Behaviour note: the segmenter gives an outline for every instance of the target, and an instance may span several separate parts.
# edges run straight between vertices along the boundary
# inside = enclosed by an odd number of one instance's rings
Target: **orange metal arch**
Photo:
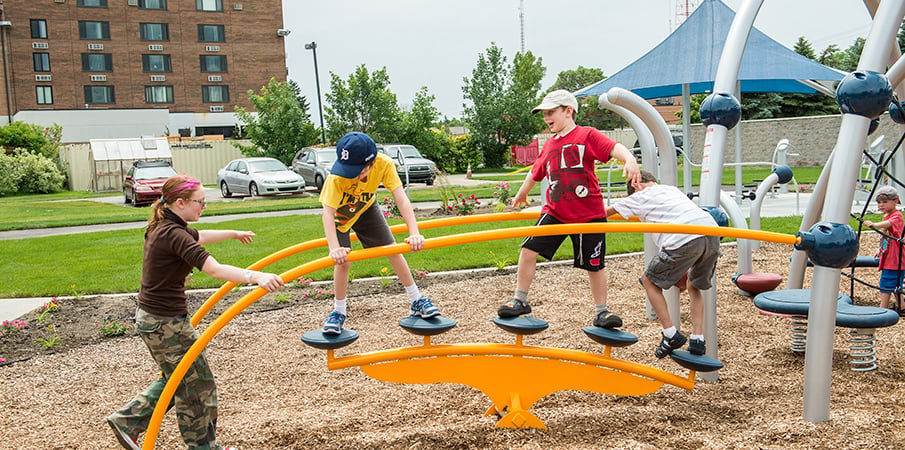
[[[465,233],[426,239],[424,250],[471,243],[530,236],[542,236],[583,233],[632,232],[657,233],[675,233],[732,237],[781,243],[793,245],[801,240],[793,235],[764,231],[712,226],[646,223],[609,223],[593,223],[519,227],[497,230]],[[203,332],[182,358],[162,391],[150,420],[142,449],[153,449],[166,408],[191,365],[216,334],[238,314],[268,292],[259,287],[249,292],[226,310]],[[350,262],[410,252],[410,247],[405,242],[386,246],[353,251],[347,256]],[[305,263],[287,271],[280,275],[284,281],[292,280],[311,272],[334,265],[332,259],[328,256]],[[463,216],[463,220],[475,216]]]

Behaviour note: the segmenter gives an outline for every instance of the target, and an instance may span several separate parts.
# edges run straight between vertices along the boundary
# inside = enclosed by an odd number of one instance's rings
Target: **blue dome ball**
[[[905,111],[905,105],[903,105],[899,102],[892,102],[888,110],[891,119],[896,123],[901,124],[905,124],[905,114],[902,113]]]
[[[836,101],[843,114],[854,114],[873,119],[878,117],[888,109],[893,97],[893,89],[887,77],[883,74],[871,71],[863,71],[859,70],[851,73],[842,79],[836,90]]]
[[[741,107],[739,101],[732,95],[728,93],[712,93],[705,98],[700,107],[700,115],[702,122],[706,127],[714,124],[723,126],[731,130],[741,119]]]
[[[803,250],[816,265],[833,268],[843,268],[848,266],[857,256],[859,248],[858,237],[856,233],[849,225],[829,222],[817,222],[806,232],[799,232],[795,235],[801,238],[801,242],[795,245],[796,249]]]
[[[793,176],[793,171],[789,166],[785,165],[779,165],[774,167],[772,172],[776,174],[778,178],[778,182],[781,184],[785,184],[792,180]]]

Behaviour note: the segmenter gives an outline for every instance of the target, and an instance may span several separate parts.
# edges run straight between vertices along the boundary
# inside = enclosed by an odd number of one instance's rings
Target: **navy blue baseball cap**
[[[331,170],[332,174],[345,178],[351,179],[357,177],[361,172],[365,166],[375,159],[378,151],[375,143],[367,134],[359,132],[350,132],[341,138],[337,143],[336,147],[337,159]]]

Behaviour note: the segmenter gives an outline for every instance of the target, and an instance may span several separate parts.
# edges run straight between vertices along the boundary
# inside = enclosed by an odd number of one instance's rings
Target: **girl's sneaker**
[[[130,436],[123,430],[118,426],[112,418],[108,417],[106,421],[113,430],[117,440],[123,448],[130,450],[140,450],[140,447],[136,439]]]

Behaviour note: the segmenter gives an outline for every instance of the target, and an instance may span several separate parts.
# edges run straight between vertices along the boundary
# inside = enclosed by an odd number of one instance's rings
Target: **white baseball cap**
[[[559,89],[561,90],[556,90],[549,93],[545,96],[540,105],[532,109],[532,114],[537,113],[538,111],[554,109],[559,106],[567,106],[572,107],[574,111],[578,112],[578,103],[575,97],[567,90]]]

